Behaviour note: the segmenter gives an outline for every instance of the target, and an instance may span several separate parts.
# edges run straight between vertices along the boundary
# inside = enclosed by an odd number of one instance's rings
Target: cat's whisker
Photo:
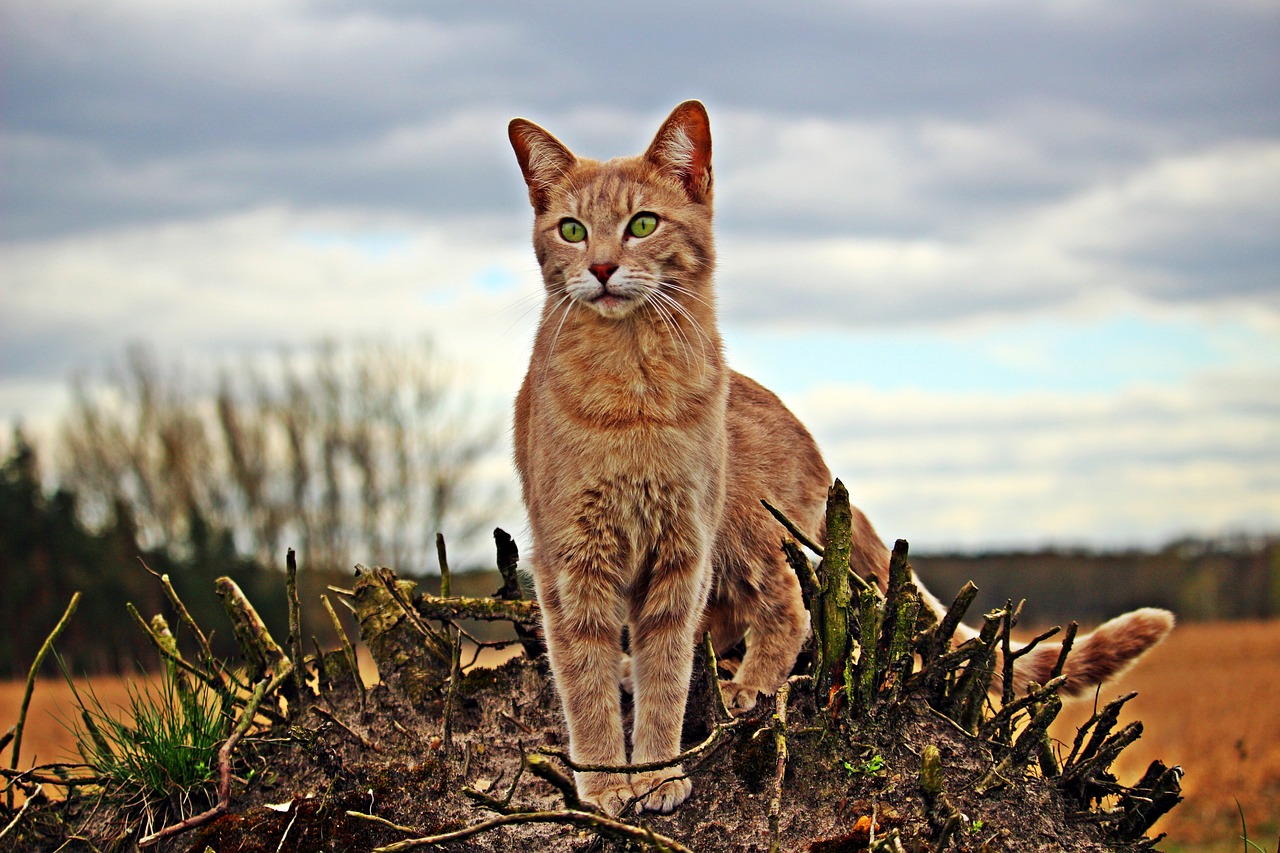
[[[689,350],[690,344],[688,337],[680,327],[672,308],[674,304],[673,300],[667,295],[657,291],[652,301],[669,321]]]
[[[688,297],[708,307],[713,307],[709,301],[696,292],[691,289],[670,281],[663,281],[662,287]]]
[[[706,344],[710,343],[710,339],[695,316],[684,306],[667,294],[662,294],[663,299],[676,311],[687,320],[699,338],[700,345],[702,352],[704,363],[706,358]]]
[[[567,293],[548,311],[549,319],[561,305],[565,305],[565,308],[552,339],[547,355],[546,364],[549,365],[557,344],[559,336],[570,313],[576,305],[576,300],[573,299],[572,295]]]
[[[685,361],[688,362],[690,357],[690,348],[688,339],[680,329],[669,309],[663,305],[661,298],[654,298],[649,301],[652,306],[661,319],[668,330],[668,334],[672,341],[673,346],[679,349]]]

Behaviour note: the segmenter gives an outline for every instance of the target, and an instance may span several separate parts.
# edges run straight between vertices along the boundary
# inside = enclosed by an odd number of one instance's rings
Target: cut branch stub
[[[512,602],[522,602],[523,596],[518,573],[519,551],[514,539],[501,528],[495,528],[494,535],[498,568],[503,580],[502,588],[496,593],[496,598]],[[546,654],[546,647],[537,627],[535,619],[527,621],[512,619],[513,627],[526,655],[532,660]]]
[[[358,565],[359,576],[354,588],[354,606],[362,638],[372,657],[384,682],[413,701],[422,701],[450,676],[453,655],[449,640],[426,623],[412,606],[412,595],[416,585],[413,581],[397,579],[390,569],[383,567],[366,568]]]
[[[253,680],[265,677],[273,677],[292,668],[291,663],[279,645],[273,638],[259,615],[233,579],[224,576],[215,580],[215,588],[232,623],[234,634],[238,644],[253,668]]]
[[[831,690],[843,682],[850,645],[850,607],[852,599],[850,579],[850,559],[852,540],[852,511],[847,490],[838,478],[829,491],[826,511],[827,539],[823,558],[817,570],[822,605],[821,632],[819,638],[819,669],[817,684],[819,696],[834,695]]]

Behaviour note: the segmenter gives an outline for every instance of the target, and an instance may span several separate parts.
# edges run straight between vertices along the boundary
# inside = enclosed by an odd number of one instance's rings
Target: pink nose
[[[602,284],[606,284],[613,273],[618,269],[618,264],[598,263],[589,266],[589,270],[598,280]]]

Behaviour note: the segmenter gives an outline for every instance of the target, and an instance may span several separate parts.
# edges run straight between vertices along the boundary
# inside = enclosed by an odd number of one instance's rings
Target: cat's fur
[[[695,641],[707,629],[721,651],[748,637],[744,661],[722,689],[732,710],[741,713],[778,688],[789,675],[810,628],[797,582],[778,548],[782,530],[761,505],[764,498],[820,539],[830,474],[808,432],[770,391],[726,367],[714,308],[711,145],[708,117],[700,102],[689,101],[674,109],[643,156],[601,162],[577,157],[547,132],[525,119],[513,119],[508,129],[535,213],[533,243],[547,293],[528,371],[516,402],[515,451],[534,542],[534,576],[552,670],[568,724],[571,753],[576,762],[617,766],[629,761],[620,698],[623,628],[629,631],[635,712],[629,760],[638,764],[677,756]],[[1164,611],[1144,610],[1123,616],[1078,641],[1067,667],[1067,692],[1083,690],[1124,667],[1168,632],[1173,618]],[[678,766],[640,773],[584,772],[576,775],[580,796],[614,814],[635,796],[641,810],[668,812],[687,799],[692,787]],[[889,554],[865,517],[855,510],[854,565],[863,575],[885,576]],[[1058,650],[1047,645],[1017,661],[1018,682],[1044,681]],[[628,233],[629,222],[641,212],[657,215],[658,227],[642,238]],[[582,224],[586,237],[572,243],[560,230],[566,218]],[[941,605],[926,592],[928,605],[940,613]]]

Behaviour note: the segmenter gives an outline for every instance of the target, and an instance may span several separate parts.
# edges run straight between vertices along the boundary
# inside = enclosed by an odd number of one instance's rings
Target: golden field
[[[1170,837],[1159,847],[1172,853],[1214,853],[1243,850],[1236,800],[1244,810],[1251,840],[1268,853],[1278,853],[1280,824],[1280,692],[1280,621],[1181,624],[1167,641],[1118,682],[1101,691],[1099,704],[1132,690],[1140,694],[1127,705],[1120,724],[1136,719],[1144,722],[1145,736],[1125,752],[1115,768],[1122,782],[1134,782],[1152,759],[1183,766],[1185,801],[1155,827]],[[75,751],[69,734],[57,720],[70,712],[71,693],[63,680],[43,679],[37,683],[22,748],[23,764],[71,759]],[[1069,746],[1078,725],[1093,713],[1093,701],[1069,703],[1051,733]],[[18,682],[0,683],[0,732],[16,722],[24,685]],[[107,708],[126,701],[126,686],[120,678],[93,679],[94,690]],[[2,759],[7,767],[11,756],[6,749]]]
[[[1101,690],[1099,705],[1130,691],[1140,694],[1126,705],[1120,724],[1139,719],[1144,723],[1144,737],[1123,753],[1115,768],[1121,782],[1134,783],[1153,759],[1182,766],[1185,801],[1154,827],[1169,834],[1161,848],[1175,853],[1241,851],[1239,802],[1246,819],[1250,840],[1269,853],[1277,853],[1280,833],[1280,688],[1280,620],[1261,622],[1219,622],[1178,625],[1173,634],[1119,681]],[[1093,713],[1093,701],[1070,703],[1050,732],[1069,745],[1077,727]]]

